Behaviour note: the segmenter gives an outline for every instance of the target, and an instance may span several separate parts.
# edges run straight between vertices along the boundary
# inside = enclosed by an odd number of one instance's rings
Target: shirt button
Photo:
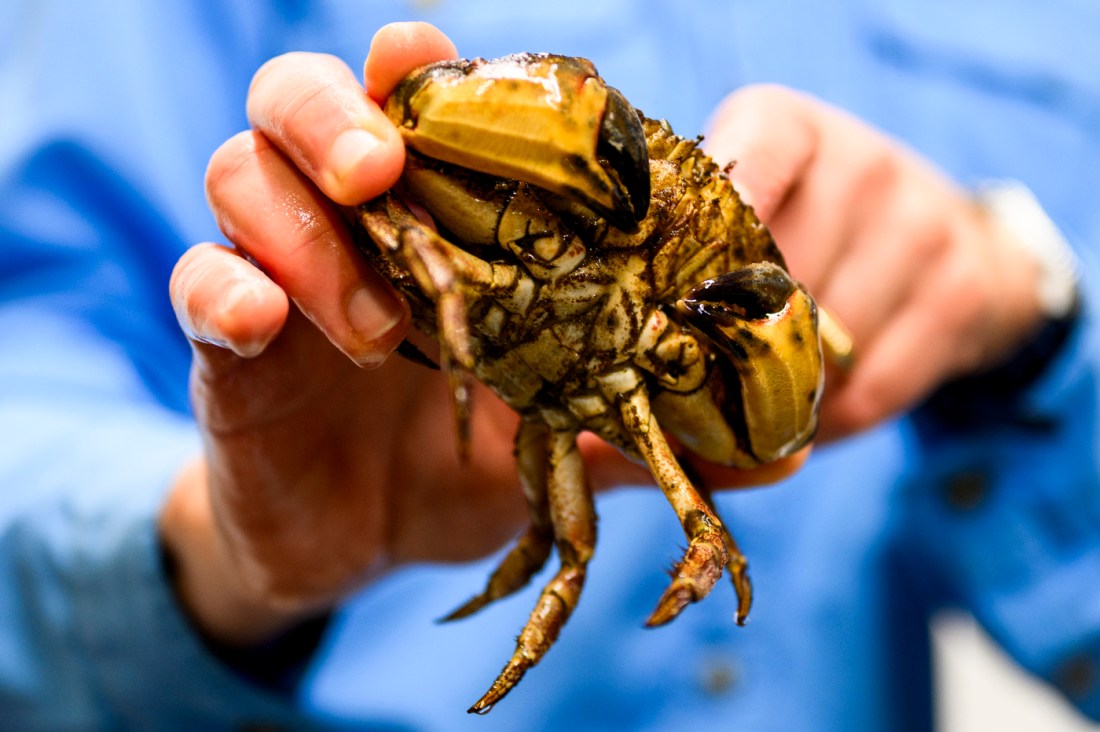
[[[959,512],[967,512],[978,508],[988,495],[989,489],[989,480],[983,472],[977,470],[961,471],[945,480],[943,488],[943,497],[948,506]]]
[[[710,696],[722,696],[731,692],[736,685],[738,678],[738,672],[736,666],[730,658],[722,656],[713,656],[704,659],[699,668],[698,681],[703,692]]]
[[[1055,684],[1064,691],[1071,699],[1078,700],[1084,699],[1096,690],[1098,679],[1098,671],[1096,662],[1091,657],[1079,656],[1068,660],[1059,668],[1054,677]]]

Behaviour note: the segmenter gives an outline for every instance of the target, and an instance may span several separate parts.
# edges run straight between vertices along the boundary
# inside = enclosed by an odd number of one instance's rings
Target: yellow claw
[[[676,304],[677,308],[691,324],[708,336],[730,359],[740,377],[745,439],[755,459],[764,464],[791,455],[807,443],[816,432],[818,409],[824,381],[823,359],[817,327],[817,309],[813,299],[778,266],[770,263],[756,263],[702,283]]]
[[[618,91],[606,85],[588,60],[545,54],[518,54],[490,61],[480,59],[443,62],[416,70],[399,85],[386,103],[386,112],[399,128],[407,145],[428,157],[500,177],[521,180],[581,202],[622,229],[632,230],[647,213],[650,195],[649,160],[643,127],[637,113]]]

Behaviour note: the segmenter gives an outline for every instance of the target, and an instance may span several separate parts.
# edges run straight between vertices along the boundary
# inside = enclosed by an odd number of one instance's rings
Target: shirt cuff
[[[4,678],[0,699],[8,698],[17,716],[6,720],[16,726],[59,728],[74,724],[81,728],[158,729],[264,728],[313,729],[323,725],[305,716],[296,698],[259,686],[221,662],[203,643],[180,608],[163,565],[157,526],[159,513],[176,472],[198,449],[194,426],[185,419],[153,419],[146,415],[140,431],[106,421],[88,442],[115,446],[114,432],[123,431],[129,437],[124,457],[105,447],[101,471],[72,477],[4,520],[5,555],[0,561],[0,600],[5,610],[8,638],[0,643],[0,664]]]

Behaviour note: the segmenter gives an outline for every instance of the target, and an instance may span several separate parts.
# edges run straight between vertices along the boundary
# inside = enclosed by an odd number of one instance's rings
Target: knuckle
[[[247,130],[238,133],[221,144],[211,156],[206,169],[204,182],[207,200],[216,215],[223,202],[222,194],[230,183],[253,163],[260,150],[267,146],[262,136]]]
[[[302,52],[290,52],[273,57],[262,64],[253,75],[248,93],[250,98],[265,89],[266,85],[274,82],[293,71],[306,54]]]
[[[886,144],[862,144],[857,152],[859,162],[857,171],[854,177],[854,185],[859,192],[877,196],[892,196],[896,204],[900,203],[899,212],[907,214],[914,214],[911,210],[913,202],[901,185],[902,177],[897,158]]]
[[[938,270],[940,304],[937,309],[940,327],[946,337],[956,344],[952,354],[955,369],[963,372],[968,371],[982,361],[987,337],[988,323],[986,303],[995,295],[996,284],[962,253],[948,249],[943,258],[943,264]]]
[[[707,147],[719,162],[735,161],[730,177],[766,223],[776,214],[792,188],[808,173],[821,145],[820,129],[824,107],[796,92],[781,86],[768,84],[745,87],[728,96],[716,115],[712,131],[713,143]]]
[[[895,226],[908,240],[908,245],[912,251],[911,258],[915,261],[933,261],[943,255],[948,248],[949,234],[941,214],[933,208],[928,199],[915,192],[901,194],[897,200],[894,218]]]
[[[875,374],[863,374],[859,382],[851,384],[845,391],[842,403],[833,415],[834,423],[842,434],[856,434],[872,427],[889,414],[891,410],[891,406],[897,398],[896,379],[883,378]]]
[[[319,209],[306,211],[303,206],[296,217],[292,218],[289,227],[287,252],[291,255],[300,255],[318,251],[325,252],[339,249],[344,229],[338,227],[334,218],[323,214]]]
[[[300,95],[303,89],[308,89],[328,78],[335,72],[346,71],[346,67],[335,57],[327,54],[297,51],[286,53],[275,57],[263,63],[253,75],[248,94],[248,107],[250,112],[258,112],[287,98],[288,91],[292,93],[292,97]]]
[[[863,393],[859,394],[859,398],[854,398],[850,400],[847,411],[845,415],[844,424],[848,432],[853,433],[859,432],[874,424],[878,418],[879,412],[878,404],[881,402],[883,385],[873,380],[864,384]]]
[[[188,250],[178,261],[172,273],[169,286],[171,302],[179,323],[186,334],[193,338],[206,336],[208,318],[205,307],[205,298],[202,297],[203,285],[208,275],[209,268],[206,262],[210,257],[201,245]]]
[[[170,296],[173,303],[177,308],[190,308],[197,289],[209,271],[209,262],[216,244],[198,244],[185,251],[174,267],[170,277],[169,284]]]

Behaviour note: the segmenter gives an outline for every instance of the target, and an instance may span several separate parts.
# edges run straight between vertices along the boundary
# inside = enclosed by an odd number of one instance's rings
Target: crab
[[[528,527],[502,559],[483,590],[444,619],[460,619],[522,588],[556,550],[561,565],[543,589],[503,671],[469,712],[487,713],[545,655],[578,602],[596,542],[596,512],[577,444],[578,433],[589,430],[647,466],[682,523],[689,545],[646,624],[659,627],[705,596],[727,569],[738,598],[736,622],[743,625],[753,597],[745,557],[719,517],[705,488],[694,483],[677,456],[682,449],[716,463],[747,469],[790,456],[813,439],[824,376],[818,307],[806,290],[789,276],[773,237],[733,189],[726,173],[692,141],[676,135],[667,123],[643,116],[584,59],[545,54],[519,54],[498,59],[446,61],[416,70],[399,85],[385,106],[410,151],[399,187],[357,208],[361,248],[376,268],[408,299],[416,326],[439,341],[439,364],[450,376],[461,450],[468,450],[469,378],[485,383],[521,417],[515,447],[520,482],[531,514]],[[415,360],[435,364],[406,341],[401,350]],[[425,224],[413,211],[429,213],[434,225]]]

